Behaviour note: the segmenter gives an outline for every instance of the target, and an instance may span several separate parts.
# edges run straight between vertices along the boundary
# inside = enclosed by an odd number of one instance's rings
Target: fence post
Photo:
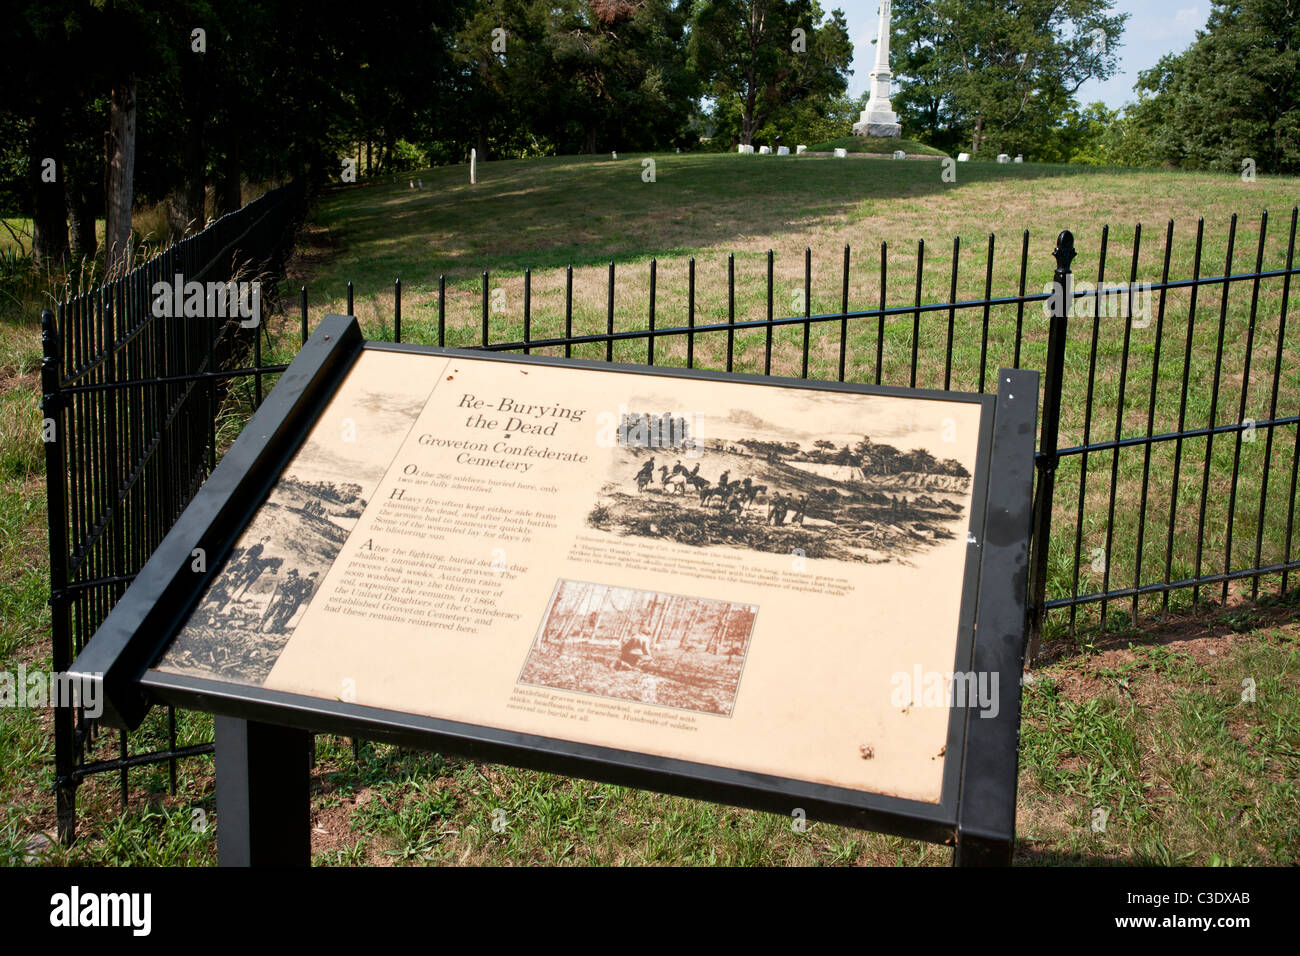
[[[1044,384],[1044,393],[1039,452],[1036,458],[1037,486],[1034,503],[1029,599],[1030,625],[1026,664],[1031,667],[1035,664],[1040,648],[1043,621],[1055,476],[1058,459],[1058,436],[1067,332],[1067,319],[1073,299],[1071,264],[1076,255],[1072,232],[1065,230],[1059,234],[1053,255],[1056,263],[1049,306],[1051,311]]]
[[[50,562],[52,649],[52,667],[55,674],[65,674],[72,663],[73,645],[67,588],[67,563],[68,559],[65,436],[66,419],[64,401],[60,387],[62,350],[53,312],[47,309],[41,315],[43,355],[41,368],[42,386],[42,435],[45,452]],[[77,762],[75,711],[70,701],[51,700],[54,712],[55,786],[57,834],[60,842],[70,846],[75,836],[75,804],[76,784],[73,774]]]

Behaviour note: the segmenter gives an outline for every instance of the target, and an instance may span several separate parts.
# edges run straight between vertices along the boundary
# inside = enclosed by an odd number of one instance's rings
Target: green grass
[[[696,259],[696,322],[727,320],[727,254],[735,253],[737,320],[766,315],[766,253],[773,249],[777,313],[797,313],[793,296],[803,286],[804,248],[812,252],[811,312],[839,310],[843,248],[851,243],[850,308],[872,307],[880,300],[880,243],[888,242],[888,306],[914,302],[919,240],[925,240],[920,300],[947,300],[956,238],[960,238],[957,299],[984,295],[989,232],[997,235],[990,281],[995,296],[1018,288],[1022,230],[1029,230],[1027,289],[1037,292],[1050,277],[1057,231],[1076,231],[1079,278],[1096,279],[1102,224],[1111,221],[1106,276],[1128,275],[1139,220],[1147,224],[1136,259],[1139,279],[1160,277],[1165,221],[1176,218],[1170,275],[1190,276],[1196,216],[1206,216],[1203,275],[1222,272],[1230,214],[1239,213],[1236,270],[1254,262],[1261,212],[1273,212],[1262,256],[1265,268],[1280,268],[1298,181],[1265,177],[1250,185],[1225,175],[962,163],[955,183],[942,183],[940,163],[724,156],[657,155],[484,163],[473,188],[462,166],[334,191],[319,203],[286,285],[309,284],[312,320],[345,309],[346,281],[356,282],[356,313],[371,337],[392,336],[391,280],[403,278],[403,339],[429,342],[437,339],[437,278],[447,275],[447,342],[468,345],[480,340],[481,269],[505,295],[505,310],[489,316],[492,340],[523,337],[524,267],[531,267],[532,335],[556,335],[564,328],[564,265],[574,265],[574,332],[604,332],[608,263],[616,261],[616,327],[645,327],[650,257],[657,258],[657,325],[685,325],[688,258]],[[1110,607],[1106,634],[1096,605],[1080,610],[1080,638],[1064,638],[1065,614],[1050,619],[1055,651],[1076,651],[1039,671],[1025,694],[1018,862],[1295,863],[1297,712],[1294,604],[1201,610],[1197,634],[1126,632],[1128,604]],[[782,817],[369,744],[356,763],[345,740],[320,737],[314,802],[316,863],[902,864],[947,865],[946,848],[815,824],[800,834]],[[0,667],[48,665],[42,449],[37,438],[39,342],[33,302],[2,312],[0,349]],[[1188,293],[1170,293],[1163,332],[1133,329],[1127,363],[1122,362],[1123,322],[1099,321],[1091,439],[1135,434],[1209,422],[1221,287],[1201,289],[1189,368],[1183,369]],[[1072,593],[1076,523],[1082,552],[1080,591],[1101,586],[1089,552],[1107,544],[1110,586],[1132,578],[1142,526],[1143,580],[1162,575],[1173,474],[1172,445],[1120,453],[1117,509],[1108,514],[1111,456],[1092,454],[1084,489],[1078,457],[1065,459],[1058,474],[1049,597]],[[208,863],[215,857],[211,758],[181,761],[178,794],[168,794],[166,767],[133,770],[128,811],[120,813],[115,774],[92,777],[79,791],[83,838],[72,848],[47,850],[49,864]],[[32,834],[53,829],[48,711],[0,713],[0,862],[19,862]],[[1207,569],[1223,559],[1235,441],[1216,437],[1207,480],[1204,438],[1183,442],[1171,573],[1190,574],[1199,543]],[[956,314],[952,367],[945,366],[948,312],[923,315],[915,341],[910,313],[884,323],[882,381],[907,385],[915,347],[920,386],[978,387],[983,313]],[[1281,301],[1278,281],[1261,282],[1249,377],[1243,377],[1251,288],[1234,287],[1224,310],[1226,355],[1213,422],[1236,422],[1244,378],[1246,417],[1267,417]],[[1061,444],[1078,444],[1085,436],[1084,399],[1094,340],[1091,320],[1071,326]],[[1252,564],[1265,436],[1241,446],[1233,562]],[[1274,442],[1261,560],[1282,556],[1295,430],[1282,429]],[[877,324],[872,319],[849,322],[847,379],[874,381]],[[809,374],[837,377],[839,321],[812,327]],[[1013,361],[1016,308],[989,309],[990,369]],[[1295,321],[1283,339],[1278,414],[1292,414],[1300,394]],[[296,295],[272,324],[266,362],[290,359],[297,344]],[[252,406],[252,381],[237,382],[217,425],[222,446],[234,438]],[[773,373],[799,375],[803,328],[793,325],[774,334]],[[1041,312],[1025,309],[1022,366],[1042,368],[1046,340]],[[734,368],[762,371],[764,334],[741,331],[735,337]],[[696,366],[725,367],[725,336],[710,333],[697,341]],[[210,719],[182,713],[181,743],[210,740]],[[133,739],[137,751],[166,741],[160,712]],[[665,338],[656,346],[655,363],[684,365],[684,347]],[[616,360],[645,362],[646,343],[618,343]],[[92,760],[116,755],[117,735],[104,733],[91,748]],[[1244,675],[1258,683],[1255,711],[1239,706]],[[1197,535],[1202,488],[1207,488],[1205,539]],[[1090,829],[1096,808],[1108,811],[1105,833]],[[602,346],[574,348],[576,356],[604,358]],[[1159,610],[1158,599],[1142,599],[1143,621]],[[647,157],[655,160],[654,183],[641,179]],[[1147,414],[1157,346],[1154,416]]]
[[[831,152],[840,147],[851,153],[863,153],[892,155],[894,151],[901,150],[910,155],[921,155],[944,156],[949,155],[941,150],[909,139],[849,136],[808,146],[808,150],[814,152]]]
[[[1022,738],[1022,853],[1043,847],[1042,862],[1061,862],[1085,856],[1097,861],[1159,866],[1182,864],[1294,865],[1300,853],[1300,837],[1282,820],[1293,812],[1300,790],[1295,761],[1300,740],[1300,698],[1296,693],[1300,657],[1294,628],[1260,630],[1225,653],[1207,657],[1208,646],[1196,648],[1197,655],[1169,646],[1136,646],[1109,668],[1085,657],[1047,670],[1025,687],[1024,718],[1029,728]],[[1243,701],[1243,680],[1255,683],[1255,701]],[[1098,811],[1104,812],[1104,832],[1095,832],[1092,825]]]

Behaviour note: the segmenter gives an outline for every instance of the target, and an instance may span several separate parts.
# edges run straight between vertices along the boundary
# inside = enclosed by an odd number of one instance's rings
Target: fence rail
[[[1300,458],[1300,332],[1288,321],[1298,210],[1292,208],[1287,229],[1273,236],[1263,215],[1251,270],[1233,269],[1239,222],[1232,217],[1218,274],[1202,275],[1211,243],[1200,220],[1190,258],[1168,222],[1162,247],[1144,247],[1141,225],[1131,231],[1122,283],[1106,283],[1113,240],[1107,225],[1094,246],[1061,232],[1051,261],[1030,259],[1031,235],[1024,231],[1009,262],[989,235],[973,278],[961,271],[962,242],[954,238],[947,275],[936,271],[922,241],[899,281],[900,253],[881,242],[878,259],[861,268],[848,246],[821,275],[839,273],[833,294],[814,282],[812,249],[789,268],[772,253],[747,258],[760,272],[738,280],[735,254],[721,263],[647,263],[642,267],[473,274],[404,286],[401,278],[360,311],[370,337],[452,346],[959,390],[994,390],[989,371],[1005,366],[1044,369],[1030,590],[1033,655],[1042,637],[1143,621],[1212,588],[1226,601],[1234,583],[1285,592],[1300,561],[1294,555],[1295,507]],[[50,458],[51,537],[56,669],[65,668],[214,464],[220,385],[238,385],[252,409],[310,331],[310,298],[305,285],[297,295],[297,320],[279,324],[271,362],[264,361],[261,337],[225,336],[230,325],[172,320],[140,330],[111,320],[141,306],[68,303],[46,321],[46,393],[51,409],[66,408],[72,434]],[[60,826],[73,809],[69,790],[86,773],[118,768],[125,802],[127,768],[149,757],[127,757],[125,737],[119,759],[86,767],[60,763]],[[321,294],[332,310],[358,314],[352,282]],[[203,255],[137,269],[146,277],[202,268]],[[113,293],[143,305],[144,278]],[[1075,254],[1085,255],[1094,284],[1076,283]],[[157,757],[175,763],[175,713],[168,712],[173,745]],[[79,717],[73,749],[76,754],[91,726]],[[726,281],[700,282],[699,266],[724,275]],[[947,297],[926,296],[938,275]],[[226,249],[230,235],[209,240],[210,249]],[[68,732],[64,714],[56,720],[56,740]],[[1173,278],[1175,258],[1191,277]],[[788,294],[799,307],[777,310]],[[507,293],[521,308],[503,308]]]

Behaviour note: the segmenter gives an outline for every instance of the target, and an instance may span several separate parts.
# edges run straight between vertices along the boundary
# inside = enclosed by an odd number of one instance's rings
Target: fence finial
[[[1070,265],[1076,255],[1073,233],[1068,230],[1062,230],[1059,234],[1053,256],[1056,261],[1058,271],[1069,271]]]

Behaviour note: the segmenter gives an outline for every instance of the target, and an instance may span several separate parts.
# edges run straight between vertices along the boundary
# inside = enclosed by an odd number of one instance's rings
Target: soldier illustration
[[[769,512],[769,517],[773,525],[778,527],[783,525],[791,504],[791,498],[783,494],[778,493],[773,500]]]
[[[621,645],[619,658],[615,663],[615,669],[633,669],[654,658],[650,650],[648,637],[642,633],[625,638]]]
[[[654,459],[652,456],[641,468],[637,473],[634,480],[639,492],[653,481],[654,467]]]
[[[795,506],[794,514],[791,518],[791,524],[803,525],[806,516],[808,496],[802,495]]]
[[[263,559],[264,544],[271,540],[269,535],[261,537],[260,541],[245,550],[236,561],[228,577],[232,583],[228,601],[235,601],[251,586],[272,563],[272,559]]]
[[[313,572],[306,578],[301,578],[296,569],[291,569],[269,604],[259,626],[260,630],[273,633],[283,631],[300,606],[309,599],[315,588],[318,572]]]

